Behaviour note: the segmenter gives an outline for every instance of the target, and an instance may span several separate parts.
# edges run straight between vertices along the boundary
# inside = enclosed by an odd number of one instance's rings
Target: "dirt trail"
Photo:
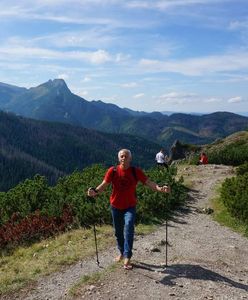
[[[232,167],[208,165],[206,166],[190,166],[183,170],[185,179],[189,178],[193,185],[187,204],[177,212],[174,219],[169,221],[168,234],[169,241],[168,254],[168,267],[165,267],[165,224],[152,234],[144,237],[139,237],[135,240],[133,261],[135,268],[131,271],[123,271],[122,264],[118,265],[115,271],[107,272],[100,281],[91,285],[83,286],[75,297],[68,295],[67,290],[84,275],[89,275],[97,271],[103,271],[113,264],[113,258],[116,253],[114,248],[99,254],[101,269],[96,264],[95,259],[82,262],[82,267],[79,263],[68,268],[63,271],[41,279],[33,290],[20,293],[11,299],[26,299],[31,300],[47,299],[51,300],[60,299],[137,299],[181,299],[185,300],[214,299],[224,300],[248,299],[248,239],[213,221],[211,216],[201,213],[201,208],[209,207],[209,200],[214,196],[215,186],[221,182],[227,177],[233,175]]]

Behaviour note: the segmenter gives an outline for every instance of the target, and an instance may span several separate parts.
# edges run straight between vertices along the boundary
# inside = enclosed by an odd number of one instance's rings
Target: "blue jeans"
[[[111,206],[111,210],[116,239],[118,248],[122,256],[126,258],[130,258],[132,257],[132,253],[134,234],[134,227],[136,215],[136,207],[131,207],[123,210],[117,209]]]

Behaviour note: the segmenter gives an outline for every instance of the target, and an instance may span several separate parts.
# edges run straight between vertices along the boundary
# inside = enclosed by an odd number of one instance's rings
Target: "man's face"
[[[131,158],[129,155],[129,153],[124,151],[121,151],[119,155],[119,160],[120,164],[124,166],[128,166],[130,164]]]

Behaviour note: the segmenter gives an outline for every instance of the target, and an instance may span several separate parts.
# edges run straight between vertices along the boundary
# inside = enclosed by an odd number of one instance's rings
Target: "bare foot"
[[[117,256],[114,260],[116,262],[120,262],[123,258],[123,256],[121,254]]]
[[[132,266],[130,258],[125,258],[124,261],[124,269],[128,270],[132,270],[133,268],[133,266]]]

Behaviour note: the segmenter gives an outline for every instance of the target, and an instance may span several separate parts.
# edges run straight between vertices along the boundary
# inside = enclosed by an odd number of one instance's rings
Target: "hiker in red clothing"
[[[202,152],[199,159],[199,164],[208,164],[208,158],[205,152]]]
[[[137,202],[136,193],[136,186],[139,181],[154,191],[166,193],[170,193],[170,187],[166,185],[162,186],[157,185],[157,184],[149,179],[140,168],[130,166],[132,157],[129,149],[123,149],[118,152],[119,165],[116,167],[109,167],[101,184],[95,188],[88,189],[87,196],[94,197],[104,191],[107,186],[112,183],[112,192],[110,199],[111,211],[117,244],[120,254],[115,260],[120,261],[124,258],[124,268],[129,270],[132,269],[132,265],[130,261],[132,253],[134,234],[134,228],[136,213],[136,206]]]

